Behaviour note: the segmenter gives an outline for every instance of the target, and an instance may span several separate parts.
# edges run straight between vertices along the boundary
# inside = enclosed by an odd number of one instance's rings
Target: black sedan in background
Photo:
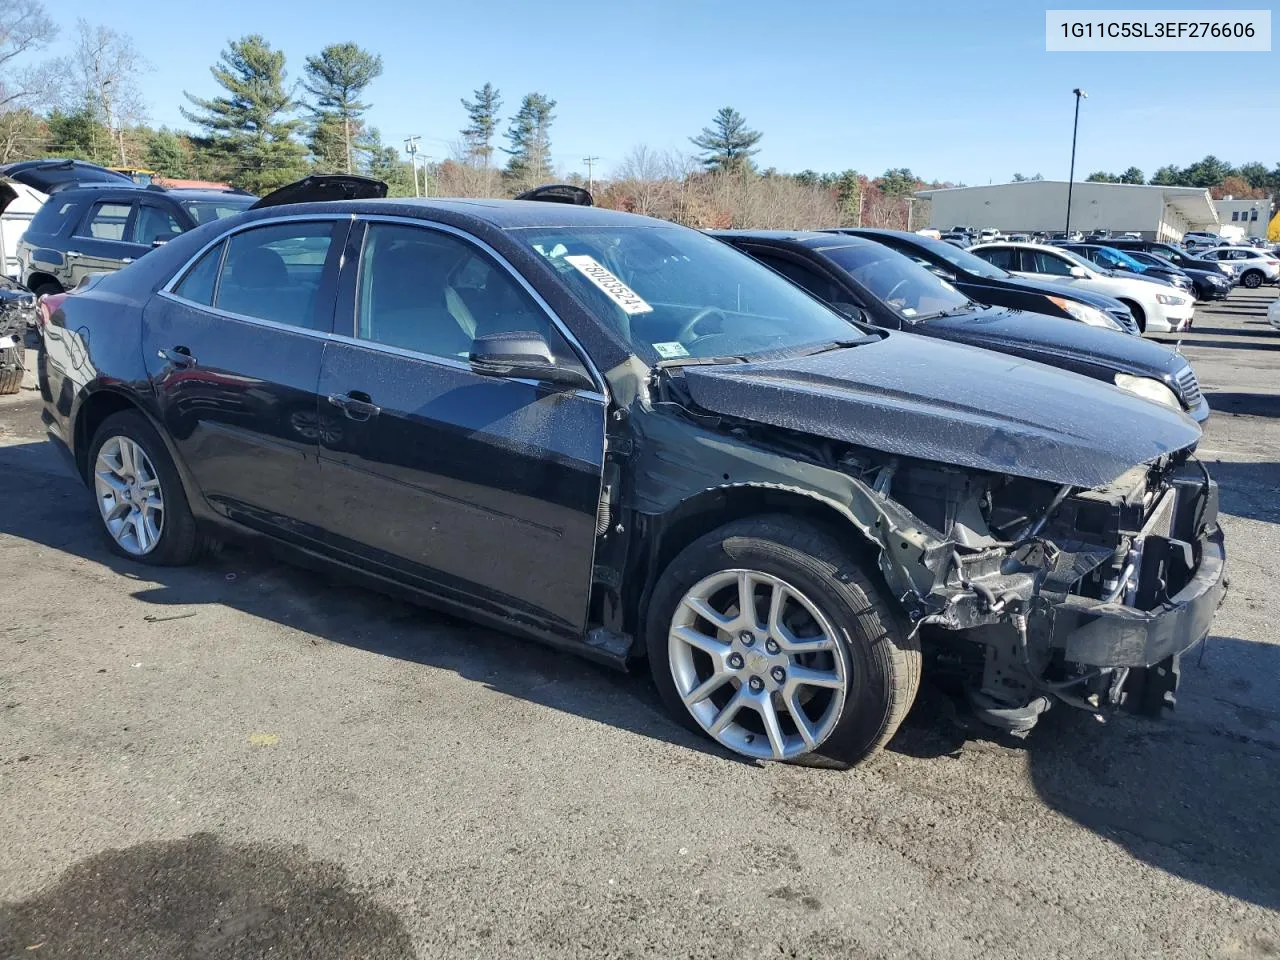
[[[1039,314],[980,304],[912,259],[870,239],[819,232],[751,231],[719,231],[711,233],[778,271],[820,299],[846,312],[863,311],[875,325],[976,346],[1052,365],[1104,381],[1182,411],[1202,423],[1209,415],[1209,406],[1202,395],[1193,368],[1183,356],[1159,344],[1116,332]]]
[[[865,228],[838,228],[829,232],[861,237],[880,243],[924,264],[976,302],[1029,311],[1053,317],[1063,317],[1094,326],[1140,335],[1140,330],[1129,308],[1112,298],[1075,287],[1018,277],[965,250],[959,250],[954,245],[905,231]]]
[[[1215,266],[1203,267],[1191,266],[1192,261],[1188,259],[1183,266],[1176,265],[1166,258],[1158,254],[1136,249],[1126,249],[1121,252],[1148,268],[1179,270],[1191,280],[1197,300],[1206,301],[1227,299],[1234,285],[1233,279]]]

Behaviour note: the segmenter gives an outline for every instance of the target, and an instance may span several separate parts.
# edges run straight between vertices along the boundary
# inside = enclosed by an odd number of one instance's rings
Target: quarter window
[[[1005,270],[1012,271],[1020,269],[1016,259],[1017,250],[1010,248],[995,248],[978,251],[978,255],[993,265]]]
[[[357,315],[358,338],[437,357],[466,359],[476,337],[494,333],[526,331],[542,334],[556,355],[569,360],[573,355],[541,308],[515,280],[480,250],[459,238],[433,230],[398,224],[370,223],[360,261]]]
[[[218,285],[215,306],[220,310],[304,328],[326,331],[330,329],[332,312],[319,297],[331,253],[333,228],[332,221],[305,221],[266,226],[240,232],[230,238]]]
[[[79,235],[102,240],[121,241],[125,239],[126,228],[133,205],[128,203],[100,202],[93,205],[87,222],[81,228]]]
[[[222,242],[205,253],[188,271],[174,289],[175,294],[193,302],[204,305],[212,305],[218,269],[226,243]]]

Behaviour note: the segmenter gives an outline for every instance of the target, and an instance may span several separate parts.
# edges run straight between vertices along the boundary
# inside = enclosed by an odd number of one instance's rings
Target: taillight
[[[65,292],[54,294],[47,294],[39,298],[38,321],[42,328],[51,321],[54,314],[60,307],[69,294]]]

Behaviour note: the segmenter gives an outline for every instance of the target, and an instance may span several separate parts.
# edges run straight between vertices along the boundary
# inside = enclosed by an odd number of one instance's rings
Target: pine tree
[[[152,135],[146,145],[145,160],[147,166],[161,176],[174,178],[183,177],[188,173],[188,155],[178,135],[163,127]]]
[[[181,109],[184,117],[204,130],[197,144],[225,166],[232,183],[254,192],[265,192],[299,178],[305,170],[305,148],[292,137],[301,124],[287,116],[297,107],[285,84],[284,53],[275,51],[261,35],[250,35],[230,43],[210,72],[227,93],[208,100],[185,94],[196,110]]]
[[[311,109],[313,119],[309,142],[313,154],[322,166],[351,173],[356,169],[356,152],[361,149],[362,115],[370,105],[359,100],[370,83],[382,73],[382,57],[367,52],[353,42],[327,45],[318,56],[306,57],[303,87],[314,99]]]
[[[512,146],[503,150],[511,156],[507,170],[508,174],[519,181],[541,182],[551,173],[549,128],[554,118],[553,112],[556,102],[537,92],[524,95],[519,110],[512,119],[506,137]]]
[[[468,115],[469,125],[460,132],[467,147],[468,159],[488,168],[493,152],[492,140],[499,120],[498,113],[502,104],[499,91],[487,81],[483,87],[474,92],[475,101],[460,100]]]
[[[704,127],[699,136],[690,138],[692,143],[705,152],[700,161],[709,169],[723,171],[736,171],[750,169],[752,156],[760,151],[752,148],[762,139],[762,133],[747,128],[745,118],[731,107],[724,107],[718,111],[711,127]]]

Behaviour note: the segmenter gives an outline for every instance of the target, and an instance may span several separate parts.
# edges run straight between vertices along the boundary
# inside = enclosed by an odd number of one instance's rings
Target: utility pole
[[[913,204],[917,202],[917,198],[911,197],[907,197],[906,200],[908,206],[906,228],[907,232],[911,232],[912,216]]]
[[[413,174],[415,197],[420,196],[417,174],[417,165],[418,141],[422,138],[416,134],[415,136],[406,137],[404,142],[406,151],[410,154]]]
[[[589,193],[593,191],[593,164],[601,159],[597,156],[588,156],[583,158],[583,162],[587,165],[588,173],[588,185],[587,189]]]
[[[422,167],[423,171],[423,197],[430,197],[429,162],[433,159],[430,155],[422,154],[423,163]]]
[[[1074,167],[1078,129],[1078,123],[1080,104],[1081,99],[1087,99],[1087,93],[1078,87],[1072,90],[1076,97],[1069,179],[1065,231],[1068,242],[1071,238],[1070,224],[1071,220],[1071,207],[1074,177]]]

